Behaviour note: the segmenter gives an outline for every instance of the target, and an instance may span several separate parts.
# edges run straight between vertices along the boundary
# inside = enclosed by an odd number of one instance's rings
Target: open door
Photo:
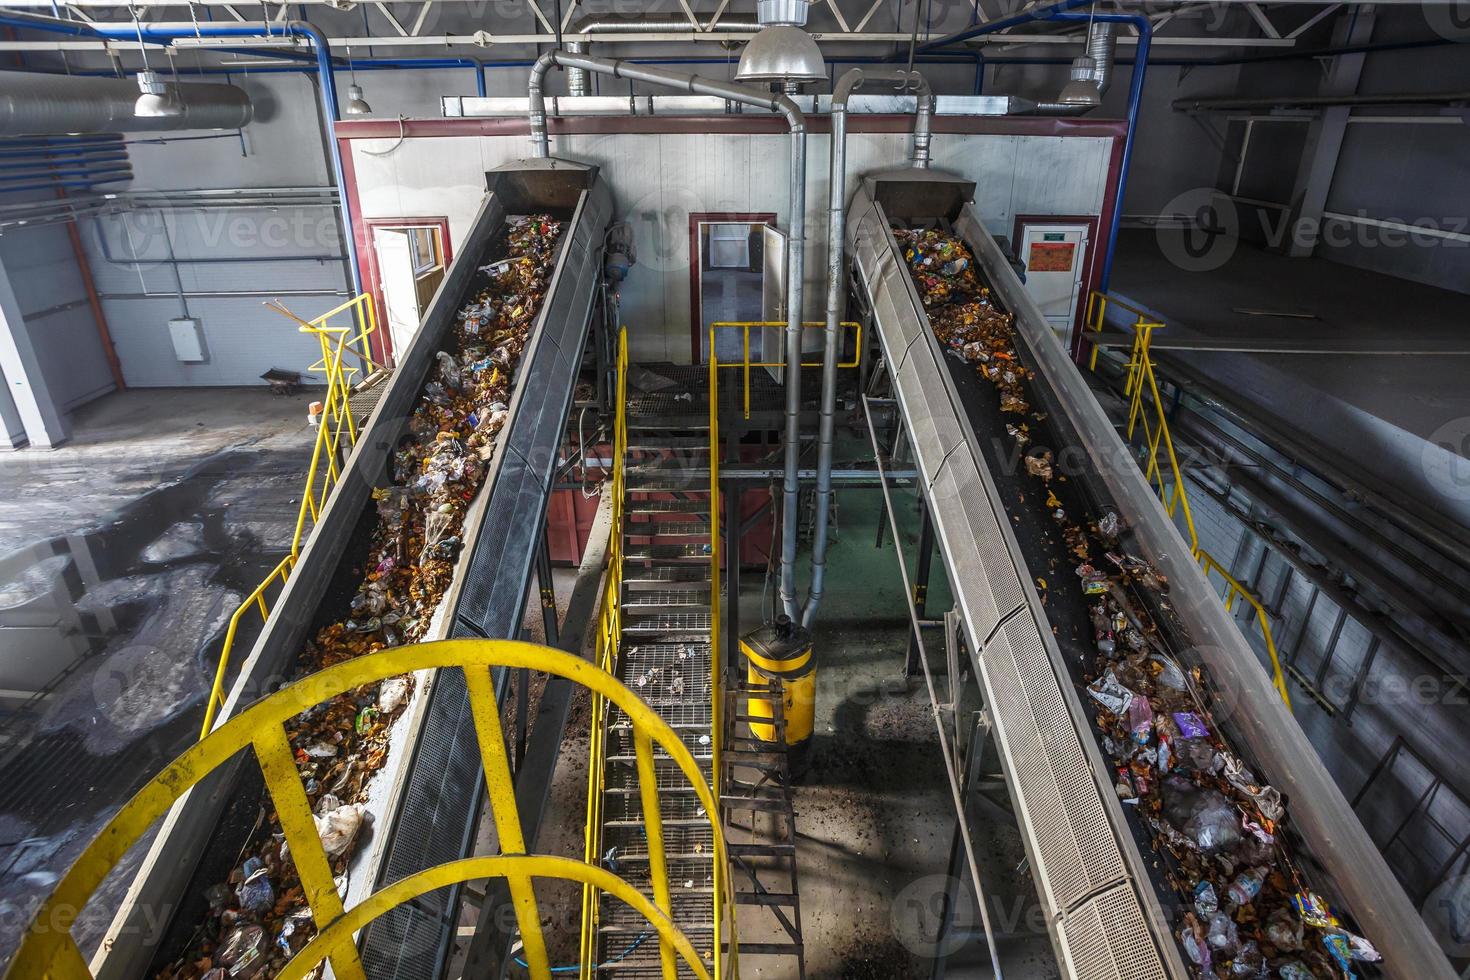
[[[376,225],[372,228],[374,257],[391,352],[395,358],[400,358],[419,328],[423,314],[444,279],[447,262],[442,225]]]

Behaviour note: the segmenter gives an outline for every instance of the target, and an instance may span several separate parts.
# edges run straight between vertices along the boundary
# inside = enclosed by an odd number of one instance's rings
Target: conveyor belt
[[[295,656],[315,630],[345,610],[365,552],[372,488],[386,483],[386,466],[449,330],[474,289],[480,266],[497,257],[509,214],[547,213],[568,223],[559,242],[555,270],[516,373],[514,394],[485,481],[465,517],[454,579],[424,640],[453,636],[514,637],[518,632],[561,439],[597,303],[604,236],[612,215],[611,193],[595,167],[553,159],[510,164],[487,174],[488,193],[419,330],[385,389],[265,629],[244,665],[221,714],[226,717],[255,699],[276,678],[290,675]],[[389,757],[373,783],[374,832],[351,864],[347,906],[384,883],[468,853],[484,793],[462,674],[452,670],[418,684],[409,707],[395,723]],[[99,978],[144,976],[151,961],[179,946],[203,911],[202,886],[224,879],[255,812],[257,776],[226,765],[169,812],[109,932],[125,940],[105,944],[93,965]],[[437,976],[451,943],[458,899],[447,889],[389,913],[363,932],[363,961],[370,978]],[[169,931],[159,930],[159,908],[177,910]]]
[[[1081,448],[1087,472],[1073,489],[1117,509],[1134,533],[1134,546],[1170,580],[1169,612],[1204,667],[1237,696],[1227,735],[1289,800],[1292,825],[1311,856],[1322,864],[1343,904],[1385,956],[1384,975],[1404,978],[1449,977],[1448,965],[1298,727],[1273,692],[1261,667],[1192,562],[1184,543],[969,202],[974,184],[937,173],[904,171],[868,177],[855,196],[848,225],[856,290],[869,307],[901,409],[997,740],[1020,826],[1063,970],[1072,977],[1189,977],[1166,914],[1174,896],[1159,884],[1118,801],[1077,691],[1067,616],[1050,616],[1033,581],[1049,575],[1045,522],[1030,523],[1006,512],[1014,494],[999,458],[985,447],[1000,419],[970,367],[942,354],[890,231],[890,219],[943,218],[969,244],[1000,305],[1015,315],[1018,344],[1036,372],[1034,383],[1058,448]]]

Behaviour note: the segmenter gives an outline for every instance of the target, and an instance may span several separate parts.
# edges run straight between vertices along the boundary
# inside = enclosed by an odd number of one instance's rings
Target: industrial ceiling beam
[[[360,48],[372,45],[395,47],[460,45],[470,47],[509,45],[529,46],[548,43],[547,35],[493,35],[485,34],[400,36],[396,34],[330,37],[328,42],[334,47]],[[1293,48],[1297,42],[1290,38],[1211,36],[1156,37],[1152,43],[1157,47],[1192,47]],[[0,51],[59,51],[130,50],[125,43],[80,39],[54,40],[7,40],[0,40]],[[300,48],[292,39],[262,33],[259,37],[227,40],[186,37],[173,42],[175,48],[204,49],[247,45],[253,48]],[[592,35],[566,35],[567,40],[591,39],[598,42],[683,43],[709,41],[708,34]],[[1011,46],[1031,44],[1061,46],[1084,44],[1083,35],[1006,34],[987,36],[985,44]],[[811,32],[816,40],[849,43],[884,43],[907,42],[909,34],[850,34]],[[742,41],[753,37],[753,33],[719,34],[721,40]],[[1117,38],[1120,45],[1137,44],[1136,36],[1123,34]]]

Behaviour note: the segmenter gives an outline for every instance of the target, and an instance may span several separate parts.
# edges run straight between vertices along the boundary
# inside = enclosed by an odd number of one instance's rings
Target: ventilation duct
[[[591,37],[580,40],[573,39],[572,35],[623,35],[662,32],[694,32],[695,29],[685,17],[662,17],[654,15],[623,17],[604,14],[589,14],[571,22],[563,33],[568,38],[564,43],[565,50],[574,54],[589,54]],[[749,33],[757,31],[763,25],[746,16],[728,15],[711,24],[701,26],[698,32],[711,34],[730,33]],[[566,67],[568,95],[581,96],[590,94],[589,74],[581,68]]]
[[[139,88],[135,82],[124,79],[87,78],[13,71],[0,72],[0,135],[44,135],[143,132],[196,129],[235,129],[247,125],[253,119],[253,106],[247,94],[237,87],[220,84],[164,84],[179,113],[170,115],[138,116]]]

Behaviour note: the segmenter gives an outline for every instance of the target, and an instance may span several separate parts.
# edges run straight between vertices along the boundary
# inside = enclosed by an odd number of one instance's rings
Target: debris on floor
[[[562,223],[543,216],[508,218],[508,258],[484,268],[485,283],[475,300],[463,308],[411,415],[406,436],[391,460],[388,486],[373,490],[378,512],[364,578],[350,605],[350,616],[322,629],[300,657],[297,673],[304,675],[354,658],[421,639],[452,579],[465,512],[479,489],[493,455],[495,438],[507,420],[513,377],[548,286]],[[228,882],[209,889],[209,915],[191,948],[159,976],[171,980],[272,977],[316,932],[270,799],[262,800],[262,819]],[[390,726],[409,698],[412,678],[396,677],[335,697],[299,715],[286,729],[333,873],[343,875],[369,817],[365,809],[368,783],[387,758]]]
[[[1075,569],[1089,608],[1097,657],[1083,666],[1100,742],[1115,771],[1117,796],[1151,832],[1156,850],[1167,856],[1168,876],[1181,901],[1175,936],[1199,978],[1314,980],[1353,978],[1380,956],[1370,943],[1350,931],[1313,887],[1289,840],[1286,803],[1275,789],[1260,780],[1229,743],[1214,719],[1210,680],[1202,666],[1187,666],[1174,656],[1142,595],[1164,598],[1169,584],[1149,563],[1124,551],[1126,529],[1115,512],[1079,522],[1068,516],[1053,492],[1053,482],[1067,479],[1055,471],[1050,451],[1026,447],[1034,434],[1022,423],[1005,426],[1025,467],[1078,563]],[[1002,412],[1039,421],[1026,386],[1033,376],[1018,354],[1012,316],[997,307],[975,273],[973,256],[962,239],[939,230],[893,230],[938,340],[997,389]]]

